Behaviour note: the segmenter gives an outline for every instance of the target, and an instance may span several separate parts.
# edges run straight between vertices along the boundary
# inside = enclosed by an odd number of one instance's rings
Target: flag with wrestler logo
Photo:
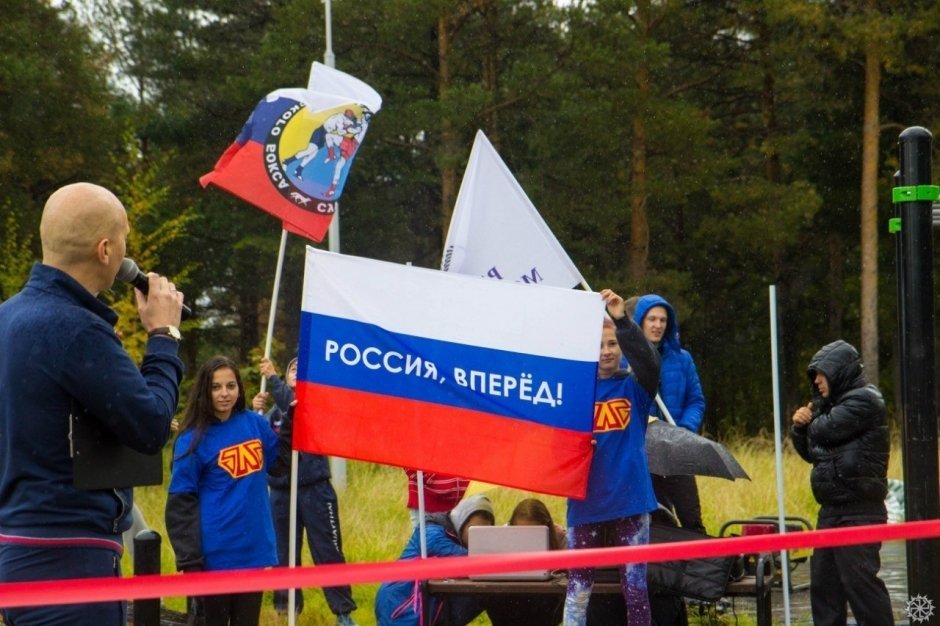
[[[308,247],[304,282],[293,445],[300,450],[465,477],[538,492],[578,498],[584,497],[592,454],[593,413],[597,360],[604,306],[598,294],[562,288],[533,289],[516,284],[324,252]]]
[[[342,194],[352,164],[367,131],[372,115],[381,108],[382,98],[367,84],[343,72],[315,63],[308,88],[281,89],[268,94],[256,107],[233,144],[223,153],[212,171],[200,178],[202,186],[214,185],[282,219],[285,229],[318,242],[323,240]]]

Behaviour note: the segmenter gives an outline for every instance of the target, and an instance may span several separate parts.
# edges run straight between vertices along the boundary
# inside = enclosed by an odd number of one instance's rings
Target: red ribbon
[[[33,606],[247,592],[276,589],[336,586],[390,581],[464,577],[475,574],[547,569],[608,566],[631,562],[656,562],[810,548],[830,547],[901,540],[927,539],[940,536],[940,519],[896,524],[872,525],[810,531],[635,546],[484,556],[435,558],[388,562],[343,564],[249,570],[237,570],[167,575],[152,575],[121,578],[94,578],[0,584],[0,607]]]

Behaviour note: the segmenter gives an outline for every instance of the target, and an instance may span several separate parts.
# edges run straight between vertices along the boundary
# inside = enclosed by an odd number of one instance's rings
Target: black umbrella
[[[661,476],[688,475],[714,476],[731,480],[742,478],[749,480],[749,476],[729,451],[721,444],[681,428],[657,419],[652,421],[647,425],[646,446],[650,472]]]

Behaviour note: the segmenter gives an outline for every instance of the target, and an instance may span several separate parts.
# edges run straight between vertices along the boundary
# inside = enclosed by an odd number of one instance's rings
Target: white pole
[[[291,453],[291,467],[290,480],[289,513],[290,518],[289,529],[289,568],[293,568],[297,567],[296,558],[297,547],[296,542],[297,508],[298,470],[299,454],[297,450],[293,449]],[[295,601],[295,588],[291,587],[288,591],[288,620],[289,626],[295,626],[296,622]]]
[[[427,556],[425,513],[424,474],[422,470],[418,470],[416,474],[418,503],[418,517],[419,541],[421,558],[426,559]]]
[[[273,334],[282,272],[285,254],[288,230],[282,229],[276,269],[273,286],[265,344],[264,354],[264,358],[270,359],[271,348],[273,339]],[[264,392],[266,388],[266,378],[262,375],[260,386],[261,392]]]
[[[332,27],[331,23],[332,19],[331,0],[323,0],[325,7],[325,27],[326,43],[324,55],[324,64],[331,68],[335,68],[335,56],[332,47]]]
[[[331,0],[323,0],[325,7],[325,41],[324,64],[331,68],[335,68],[335,57],[332,47],[332,17]],[[337,491],[345,490],[347,483],[347,473],[346,460],[342,458],[330,457],[332,483]],[[334,202],[335,212],[331,220],[328,231],[328,248],[330,252],[340,253],[340,219],[339,202]]]
[[[655,397],[655,401],[657,405],[660,409],[665,420],[671,425],[676,426],[674,419],[665,404],[658,392]]]
[[[781,534],[786,533],[782,450],[781,416],[780,411],[779,364],[777,334],[777,310],[775,285],[770,285],[769,290],[770,323],[773,388],[775,451],[778,510],[778,527]],[[788,552],[784,549],[781,553],[782,573],[782,586],[784,602],[785,624],[790,626],[790,599],[789,594],[790,586],[789,573]]]
[[[267,332],[265,343],[264,357],[270,359],[277,305],[285,255],[288,233],[287,229],[282,229],[268,321]],[[295,553],[296,549],[296,522],[297,476],[298,451],[292,450],[291,461],[289,519],[289,567],[293,569],[296,565]],[[295,606],[294,589],[290,588],[288,594],[289,626],[295,626]],[[266,378],[262,376],[261,381],[261,391],[264,392],[266,388]]]

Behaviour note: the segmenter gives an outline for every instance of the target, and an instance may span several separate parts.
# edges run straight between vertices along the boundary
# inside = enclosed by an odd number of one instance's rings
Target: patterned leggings
[[[610,521],[573,526],[568,529],[569,548],[576,549],[647,544],[649,540],[649,515],[645,513]],[[647,568],[645,563],[630,563],[619,567],[622,592],[626,603],[628,621],[631,626],[649,626],[651,619],[649,600],[647,589]],[[567,593],[564,610],[564,626],[585,626],[587,621],[587,611],[594,580],[594,568],[569,569]]]

